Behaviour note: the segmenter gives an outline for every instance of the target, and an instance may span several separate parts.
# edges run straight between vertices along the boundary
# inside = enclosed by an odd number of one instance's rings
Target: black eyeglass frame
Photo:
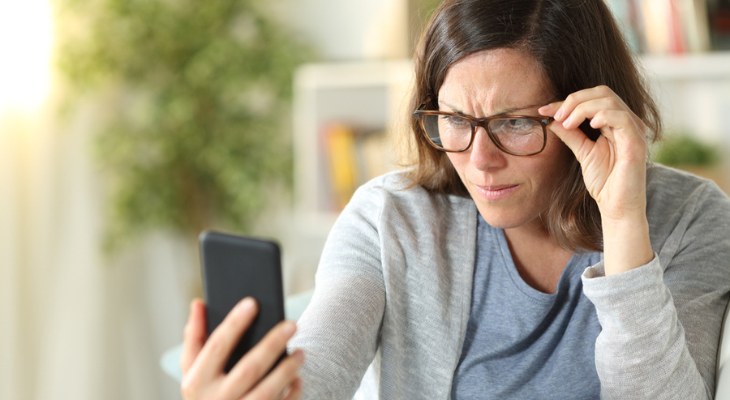
[[[413,114],[415,118],[419,121],[422,131],[428,142],[431,146],[441,151],[458,153],[467,151],[472,146],[475,136],[477,127],[483,127],[490,139],[498,149],[508,154],[518,156],[530,156],[542,152],[545,148],[547,140],[547,126],[555,119],[551,117],[543,117],[519,115],[504,115],[481,118],[476,118],[460,114],[433,110],[423,110],[424,104],[422,104]],[[539,151],[523,154],[506,150],[488,127],[490,121],[500,119],[528,119],[540,122],[543,132],[543,143]],[[471,128],[471,136],[468,144],[463,150],[448,150],[434,143],[429,136],[426,130],[423,117],[428,115],[441,115],[455,117],[463,119],[470,122]]]

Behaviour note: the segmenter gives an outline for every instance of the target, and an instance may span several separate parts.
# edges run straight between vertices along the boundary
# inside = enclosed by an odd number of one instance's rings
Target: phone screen
[[[279,245],[271,241],[209,231],[205,231],[200,236],[200,241],[208,336],[212,333],[237,303],[245,297],[252,296],[258,303],[259,313],[252,324],[243,335],[225,366],[225,372],[229,372],[240,358],[266,335],[271,328],[284,319],[284,303]]]

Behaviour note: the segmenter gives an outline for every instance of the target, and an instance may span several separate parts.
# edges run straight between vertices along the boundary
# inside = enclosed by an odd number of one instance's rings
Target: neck
[[[548,246],[552,245],[556,247],[559,247],[557,243],[551,236],[541,218],[535,218],[534,220],[524,225],[517,227],[504,229],[504,232],[509,241],[515,244],[524,243],[530,245]],[[511,248],[514,244],[510,244]]]
[[[525,283],[540,291],[547,293],[554,293],[559,278],[572,253],[561,248],[548,232],[541,222],[537,224],[530,224],[515,228],[505,229],[504,231],[514,264]]]

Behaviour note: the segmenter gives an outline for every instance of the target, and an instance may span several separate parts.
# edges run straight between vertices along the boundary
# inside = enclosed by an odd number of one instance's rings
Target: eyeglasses
[[[506,153],[519,156],[527,156],[537,154],[544,150],[547,136],[546,128],[554,119],[550,117],[542,117],[513,115],[499,116],[484,118],[475,118],[453,113],[427,110],[420,110],[422,106],[414,112],[414,117],[419,120],[422,128],[430,144],[437,149],[448,152],[463,152],[469,149],[473,142],[477,127],[483,127],[496,147]]]

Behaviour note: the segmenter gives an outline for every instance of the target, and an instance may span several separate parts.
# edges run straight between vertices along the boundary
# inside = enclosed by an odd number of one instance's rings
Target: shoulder
[[[446,247],[474,234],[476,222],[476,207],[472,199],[430,192],[421,186],[411,184],[405,172],[400,171],[386,174],[370,181],[358,189],[338,220],[339,225],[347,224],[357,228],[358,234],[368,234],[384,243],[397,244],[402,248],[409,249],[410,254],[428,254],[433,248],[433,243],[440,243]]]
[[[711,180],[697,176],[688,172],[653,163],[648,165],[647,172],[647,208],[652,209],[685,208],[691,205],[696,206],[698,202],[712,202],[718,207],[730,207],[730,201],[725,193]]]
[[[713,181],[682,171],[657,164],[651,164],[647,170],[647,217],[649,221],[651,239],[656,251],[662,255],[661,248],[668,255],[673,255],[692,243],[706,249],[721,246],[723,254],[730,255],[730,241],[724,239],[730,229],[730,199]]]
[[[467,207],[472,203],[470,199],[452,195],[447,195],[430,192],[421,186],[412,184],[408,177],[407,171],[401,170],[388,173],[375,178],[358,188],[347,208],[364,208],[377,209],[381,211],[385,208],[398,210],[405,213],[417,212],[426,208],[437,213],[446,212],[455,208]]]

